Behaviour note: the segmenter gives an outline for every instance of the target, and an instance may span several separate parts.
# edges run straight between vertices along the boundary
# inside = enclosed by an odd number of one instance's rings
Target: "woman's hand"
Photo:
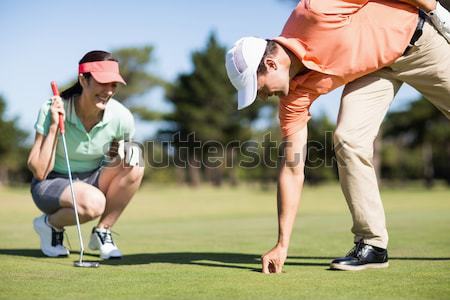
[[[62,114],[63,116],[63,120],[65,120],[65,113],[63,101],[61,97],[59,96],[54,96],[51,98],[52,102],[50,107],[51,117],[52,115],[52,120],[51,124],[54,125],[58,125],[59,121],[59,115]]]

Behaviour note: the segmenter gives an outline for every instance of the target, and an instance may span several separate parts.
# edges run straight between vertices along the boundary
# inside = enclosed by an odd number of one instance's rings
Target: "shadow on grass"
[[[126,255],[120,260],[115,260],[103,261],[102,264],[111,265],[141,265],[157,263],[162,263],[186,265],[195,265],[211,267],[215,267],[239,269],[243,269],[256,272],[260,272],[260,255],[235,253],[221,253],[199,252],[174,252],[172,253],[147,253]],[[300,263],[287,261],[286,265],[311,266],[329,266],[327,264],[312,262],[302,262]],[[257,268],[242,265],[249,264],[257,265]]]
[[[389,260],[402,260],[421,261],[450,261],[450,257],[389,257]],[[320,256],[322,257],[308,256],[289,256],[288,259],[305,259],[326,260],[332,260],[338,257],[340,256],[330,257],[326,257]]]
[[[40,258],[38,257],[47,258],[39,249],[0,249],[0,255],[7,255],[16,256],[29,257]],[[100,257],[98,256],[100,255],[93,254],[88,252],[84,252],[84,256]],[[80,253],[79,251],[72,251],[71,249],[70,253],[76,255]],[[65,257],[60,257],[63,258]]]
[[[239,269],[248,270],[256,272],[260,272],[260,255],[236,253],[189,252],[171,252],[167,253],[144,253],[124,255],[121,260],[105,260],[101,261],[102,265],[120,266],[133,265],[142,265],[158,263],[162,263],[184,265],[193,265],[213,267]],[[336,257],[314,256],[289,256],[285,265],[292,266],[314,266],[329,267],[329,261]],[[34,249],[0,249],[0,255],[7,255],[29,257],[45,257],[40,250]],[[450,257],[391,257],[390,260],[436,261],[450,261]],[[317,262],[310,262],[309,260],[327,260],[327,263]],[[85,252],[85,256],[98,257],[97,255]],[[78,254],[79,252],[72,251],[72,254]],[[307,260],[299,262],[294,260]],[[244,266],[249,264],[255,266]]]
[[[231,253],[190,252],[172,252],[168,253],[145,253],[125,255],[122,259],[116,260],[104,260],[100,262],[103,265],[119,266],[134,265],[142,265],[158,263],[163,263],[183,265],[194,265],[212,267],[228,268],[248,270],[256,272],[260,272],[260,255],[253,254]],[[0,255],[7,255],[29,257],[39,258],[40,257],[45,257],[40,250],[34,249],[0,249]],[[328,264],[315,262],[293,262],[288,260],[285,265],[306,266],[328,266]],[[97,255],[85,252],[85,256],[90,256],[99,257]],[[245,266],[249,264],[258,266],[257,267]],[[80,252],[71,251],[72,255]],[[308,259],[306,256],[304,259]]]

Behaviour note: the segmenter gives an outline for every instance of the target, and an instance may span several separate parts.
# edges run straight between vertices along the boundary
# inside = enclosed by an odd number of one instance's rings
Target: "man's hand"
[[[435,9],[427,13],[431,21],[437,30],[443,35],[446,40],[450,43],[450,14],[438,1]]]
[[[287,248],[284,248],[278,245],[277,245],[268,252],[261,257],[262,267],[262,273],[268,274],[271,273],[281,273],[282,269],[287,257]]]

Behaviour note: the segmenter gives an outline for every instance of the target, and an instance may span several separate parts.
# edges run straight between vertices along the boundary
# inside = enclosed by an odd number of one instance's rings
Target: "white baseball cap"
[[[267,41],[263,39],[254,37],[245,37],[238,40],[230,50],[226,53],[226,63],[225,63],[228,76],[232,84],[238,91],[238,110],[242,109],[250,105],[255,101],[257,94],[257,70],[266,49]]]

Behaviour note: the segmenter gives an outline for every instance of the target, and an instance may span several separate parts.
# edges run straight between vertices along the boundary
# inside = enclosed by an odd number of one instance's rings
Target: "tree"
[[[333,147],[333,133],[336,126],[332,124],[326,115],[322,115],[315,119],[311,119],[308,123],[308,146],[307,158],[305,166],[305,177],[307,181],[313,184],[337,178],[337,165]]]
[[[0,94],[0,185],[6,184],[10,182],[12,177],[16,177],[24,175],[23,170],[26,169],[27,152],[24,145],[25,140],[29,134],[22,130],[17,125],[19,119],[15,118],[8,120],[5,115],[6,107],[6,101]]]
[[[396,140],[399,147],[404,151],[410,151],[419,148],[421,149],[421,158],[417,158],[422,162],[423,177],[427,187],[431,187],[434,179],[436,175],[446,179],[450,184],[450,166],[449,162],[450,152],[450,127],[446,118],[440,111],[428,102],[424,97],[416,101],[411,103],[405,111],[395,112],[388,114],[384,128],[384,137]]]
[[[122,76],[127,83],[127,85],[120,88],[115,97],[124,102],[129,102],[130,99],[141,96],[153,89],[159,87],[164,87],[167,83],[159,77],[149,71],[149,69],[154,62],[153,53],[154,49],[153,46],[144,46],[140,48],[132,47],[118,49],[112,52],[113,56],[119,60],[120,64],[120,71]],[[138,106],[133,108],[145,117],[148,118],[147,109],[143,106]],[[153,119],[156,115],[150,115]]]
[[[175,127],[171,130],[159,134],[176,134],[177,140],[173,141],[179,157],[188,160],[188,181],[193,185],[197,185],[200,180],[200,170],[203,162],[209,179],[216,185],[221,185],[224,169],[224,164],[235,156],[235,149],[222,147],[234,140],[247,140],[251,135],[250,125],[251,121],[257,118],[260,105],[256,105],[243,111],[237,111],[236,92],[228,79],[225,68],[225,48],[219,44],[214,33],[210,33],[205,49],[192,53],[193,71],[179,75],[175,83],[169,86],[167,90],[167,97],[174,107],[173,113],[166,116],[166,120],[171,122]],[[208,165],[208,155],[213,148],[219,152],[215,156],[222,156],[221,167]],[[185,141],[187,153],[181,153],[182,147],[180,141]],[[197,142],[201,142],[201,148]]]

